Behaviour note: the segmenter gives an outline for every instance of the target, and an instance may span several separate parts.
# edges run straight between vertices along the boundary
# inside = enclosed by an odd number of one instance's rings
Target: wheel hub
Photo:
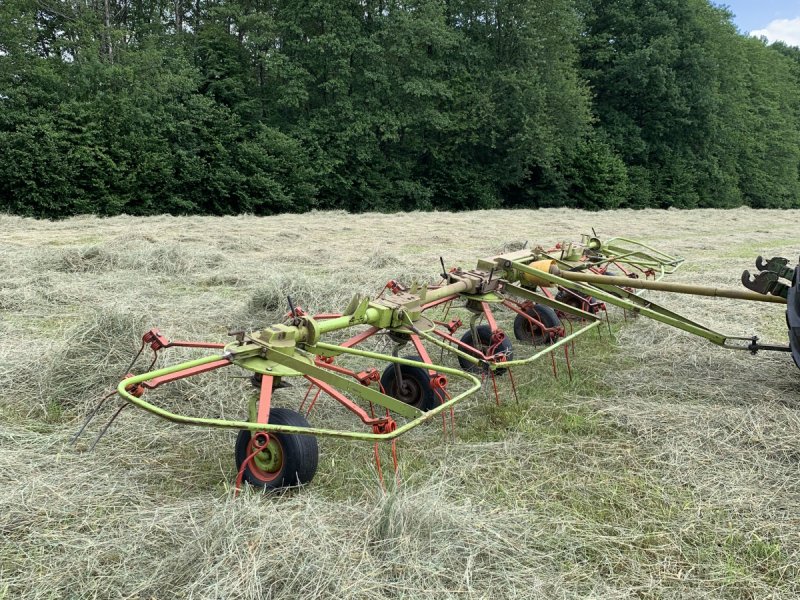
[[[274,436],[270,436],[269,442],[252,458],[255,465],[259,470],[270,473],[274,473],[280,470],[283,462],[283,455],[281,447],[279,443]],[[253,447],[253,442],[251,442],[251,453],[258,447]]]
[[[396,386],[396,397],[403,402],[412,405],[418,405],[422,400],[423,392],[418,383],[414,379],[408,378],[404,378],[401,384]]]

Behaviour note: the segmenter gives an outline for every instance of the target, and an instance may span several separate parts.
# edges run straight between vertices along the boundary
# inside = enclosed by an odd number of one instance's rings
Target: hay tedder
[[[397,473],[396,439],[413,428],[440,417],[445,430],[454,428],[454,407],[483,388],[499,403],[498,378],[506,377],[515,396],[517,391],[513,372],[547,358],[555,371],[557,355],[563,355],[568,372],[575,339],[607,322],[609,304],[704,338],[717,345],[756,353],[761,350],[789,352],[800,367],[800,267],[783,258],[757,259],[758,275],[743,272],[744,291],[663,282],[663,276],[672,274],[684,261],[637,241],[617,237],[603,242],[596,235],[584,235],[580,243],[563,242],[548,249],[538,246],[480,259],[474,268],[443,268],[438,284],[405,286],[391,280],[376,298],[356,295],[341,313],[307,314],[289,298],[286,320],[255,331],[236,331],[228,344],[169,340],[155,328],[147,332],[128,372],[148,346],[154,357],[146,373],[129,373],[90,413],[73,441],[77,439],[107,399],[117,394],[124,402],[96,437],[95,445],[125,405],[133,405],[176,423],[240,430],[235,445],[237,489],[243,480],[256,487],[272,490],[311,482],[318,465],[317,435],[373,442],[378,472],[381,476],[379,442],[390,442],[393,465]],[[643,289],[785,304],[789,338],[788,345],[761,344],[757,337],[728,337],[640,296]],[[250,372],[256,391],[249,400],[246,421],[177,414],[145,399],[146,393],[176,381],[232,366]],[[360,429],[311,426],[307,419],[322,396],[358,418]],[[214,350],[211,355],[152,371],[160,352],[177,347]],[[292,378],[305,381],[305,396],[298,407],[278,406],[282,390]]]

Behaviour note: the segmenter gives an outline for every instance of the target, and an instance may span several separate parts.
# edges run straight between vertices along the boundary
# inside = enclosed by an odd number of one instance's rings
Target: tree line
[[[0,212],[58,218],[74,214],[265,214],[335,208],[359,211],[565,206],[593,209],[624,207],[800,207],[800,50],[740,35],[726,10],[702,0],[4,0],[0,4]]]

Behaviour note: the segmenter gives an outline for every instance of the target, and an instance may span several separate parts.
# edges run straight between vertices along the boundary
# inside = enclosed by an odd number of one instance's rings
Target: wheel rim
[[[521,315],[516,318],[524,320],[523,326],[520,330],[515,326],[515,333],[520,341],[534,344],[545,343],[548,337],[544,329],[537,323],[536,323]],[[541,317],[536,311],[529,311],[525,314],[534,319],[541,319]]]
[[[268,443],[261,451],[254,455],[249,465],[249,469],[252,474],[263,481],[273,481],[279,476],[283,466],[284,459],[282,446],[276,435],[270,435]],[[247,447],[248,456],[256,451],[255,440],[255,436],[252,435]]]
[[[525,323],[523,341],[530,342],[542,342],[545,338],[544,330],[537,324],[525,319]]]
[[[414,406],[419,406],[424,398],[424,391],[421,385],[416,379],[409,377],[404,377],[401,385],[396,381],[394,385],[394,392],[393,396],[397,399],[407,404]]]

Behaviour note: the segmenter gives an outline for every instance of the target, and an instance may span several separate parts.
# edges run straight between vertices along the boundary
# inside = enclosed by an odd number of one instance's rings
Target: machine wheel
[[[484,355],[491,345],[491,329],[489,325],[484,324],[477,327],[476,329],[479,340],[477,345],[473,339],[473,334],[471,329],[465,332],[461,339],[462,342],[470,346],[479,349]],[[506,337],[495,350],[494,354],[505,354],[508,361],[513,360],[513,351],[511,341]],[[481,370],[480,366],[471,363],[458,355],[458,362],[463,370],[472,373],[479,373]],[[505,368],[499,368],[494,372],[498,375],[505,374]],[[464,351],[477,357],[475,352]]]
[[[789,343],[793,360],[798,368],[800,368],[800,266],[796,267],[791,287],[789,288],[787,300],[786,320],[788,329]]]
[[[437,404],[436,396],[432,387],[428,370],[420,367],[390,364],[384,371],[381,378],[381,384],[385,393],[390,396],[423,411],[429,411]],[[423,361],[419,356],[406,356],[405,359],[419,361]],[[402,388],[396,374],[399,366],[402,383]]]
[[[591,306],[595,301],[594,297],[585,295],[579,292],[574,292],[561,290],[555,295],[555,300],[581,310],[585,310],[591,313],[592,311]],[[570,314],[565,314],[565,318],[574,320],[580,318]]]
[[[596,301],[594,297],[579,292],[568,290],[563,288],[555,295],[555,300],[581,310],[585,310],[595,315],[597,311],[593,310],[592,306]],[[613,271],[606,271],[601,274],[608,276],[618,276],[619,274]],[[574,320],[578,317],[568,314],[563,315],[567,319]]]
[[[283,433],[279,432],[271,432],[266,447],[256,454],[244,470],[243,479],[252,485],[265,490],[275,490],[309,483],[313,478],[317,470],[319,453],[316,436]],[[277,407],[270,409],[269,424],[308,427],[309,423],[301,414],[290,409]],[[240,430],[235,445],[235,457],[237,469],[241,469],[242,464],[255,449],[253,432],[249,430]]]
[[[550,345],[554,340],[542,327],[529,321],[523,316],[518,314],[514,321],[514,334],[518,340],[536,345]],[[524,312],[530,316],[541,322],[547,328],[551,328],[560,326],[560,321],[555,311],[550,307],[538,304],[535,304]]]

